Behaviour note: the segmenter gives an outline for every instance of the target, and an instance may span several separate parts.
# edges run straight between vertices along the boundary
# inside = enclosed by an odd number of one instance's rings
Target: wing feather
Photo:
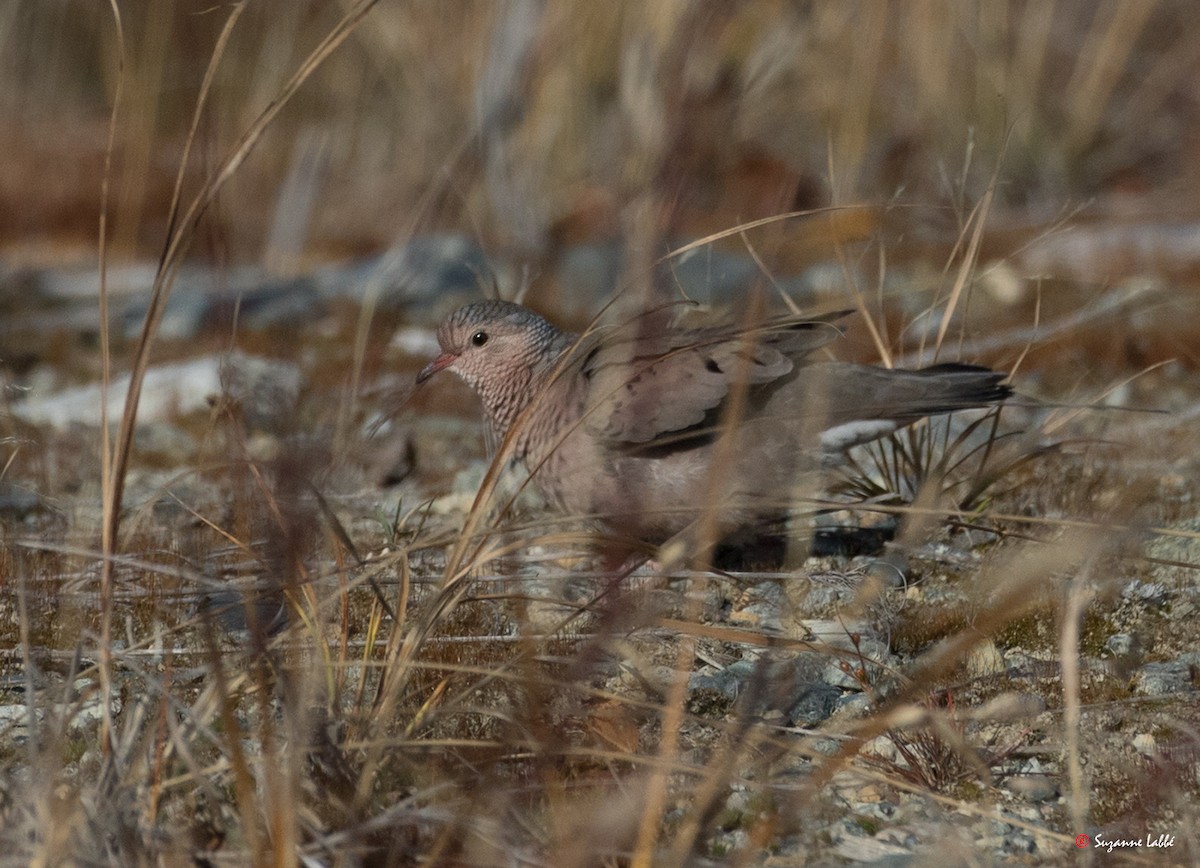
[[[629,337],[608,333],[583,350],[581,372],[588,383],[588,427],[594,435],[616,443],[646,444],[663,435],[679,432],[700,424],[720,409],[734,384],[743,378],[750,387],[771,382],[792,372],[798,358],[835,339],[841,332],[831,323],[847,313],[842,311],[813,319],[789,317],[770,320],[753,329],[723,327],[683,331],[663,329]]]

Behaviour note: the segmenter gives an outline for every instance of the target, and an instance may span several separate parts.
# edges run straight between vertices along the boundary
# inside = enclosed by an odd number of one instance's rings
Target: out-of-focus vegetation
[[[1075,205],[1177,215],[1195,209],[1200,138],[1200,16],[1187,0],[1112,2],[740,2],[727,3],[449,2],[380,3],[349,41],[310,78],[222,198],[195,253],[220,261],[263,257],[275,205],[289,173],[314,163],[316,198],[305,256],[338,256],[380,248],[405,233],[449,226],[468,229],[488,244],[535,257],[565,240],[646,233],[692,237],[786,210],[831,204],[892,202],[916,208],[900,225],[950,228],[997,174],[999,211],[1049,220]],[[72,0],[23,0],[0,10],[0,245],[91,241],[95,235],[107,127],[121,68],[112,13],[105,4]],[[163,243],[165,208],[198,90],[229,8],[221,4],[135,0],[118,3],[124,34],[124,99],[117,117],[114,234],[117,250],[152,256]],[[190,181],[197,184],[350,3],[250,3],[230,38],[201,121]],[[763,252],[787,259],[788,230],[779,230]]]

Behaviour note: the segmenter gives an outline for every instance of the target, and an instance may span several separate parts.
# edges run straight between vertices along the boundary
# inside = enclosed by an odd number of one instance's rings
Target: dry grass
[[[374,10],[347,47],[324,63],[264,137],[262,148],[217,204],[196,252],[221,262],[257,258],[271,237],[274,196],[307,151],[323,153],[325,170],[311,179],[321,194],[306,250],[266,250],[267,259],[378,248],[412,227],[469,226],[489,241],[534,253],[556,239],[611,233],[623,223],[622,211],[647,182],[660,207],[661,236],[698,235],[798,207],[889,200],[919,206],[919,225],[955,233],[1005,157],[1000,204],[1053,201],[1050,213],[1117,185],[1184,190],[1195,181],[1187,150],[1196,119],[1185,87],[1195,66],[1196,20],[1186,3],[1003,3],[968,9],[951,2],[928,2],[892,9],[865,1],[808,9],[768,1],[692,12],[675,19],[665,9],[615,6],[605,13],[568,1],[527,22],[520,11],[465,2],[423,3]],[[113,22],[100,6],[68,15],[68,3],[24,4],[0,21],[9,46],[0,96],[10,148],[2,237],[10,242],[40,231],[93,238],[108,109],[119,85],[127,108],[117,132],[113,239],[117,256],[155,254],[163,244],[173,183],[193,116],[194,95],[226,17],[219,7],[174,10],[141,0],[121,5],[128,62],[120,68]],[[209,108],[199,119],[199,153],[184,174],[194,190],[339,17],[340,3],[310,2],[275,11],[248,5],[214,74]],[[793,226],[755,239],[765,258],[793,270],[808,234]],[[49,185],[27,196],[29,174]],[[913,215],[901,215],[897,228],[912,227]],[[520,37],[500,41],[504,27]]]
[[[1017,406],[1028,433],[1008,436],[992,415],[959,427],[918,426],[859,456],[842,492],[870,502],[850,509],[899,515],[911,586],[889,632],[899,665],[872,662],[851,617],[877,601],[838,608],[847,635],[826,640],[723,617],[727,599],[767,578],[693,571],[655,588],[589,578],[575,538],[543,517],[523,524],[494,460],[461,527],[418,500],[387,506],[353,496],[359,385],[383,364],[372,303],[332,315],[345,375],[320,371],[326,403],[265,450],[229,406],[202,420],[197,462],[166,478],[138,458],[136,387],[113,431],[45,433],[2,419],[3,480],[37,486],[47,504],[0,530],[3,729],[0,740],[0,861],[8,864],[739,865],[827,858],[821,835],[864,787],[927,811],[951,834],[958,817],[991,818],[1034,835],[1047,865],[1062,862],[1075,832],[1103,825],[1139,836],[1168,824],[1194,859],[1196,704],[1134,696],[1119,671],[1101,664],[1111,634],[1163,631],[1156,653],[1169,660],[1196,638],[1189,620],[1144,610],[1120,593],[1130,578],[1156,575],[1140,544],[1147,534],[1193,542],[1200,534],[1176,528],[1196,493],[1188,432]],[[1056,361],[1085,403],[1189,341],[1185,298],[1156,320],[1154,301],[1120,299],[1077,317],[1069,297],[990,308],[981,263],[1019,249],[1042,228],[992,231],[1020,212],[1130,189],[1196,190],[1194,161],[1186,158],[1200,117],[1188,87],[1200,62],[1200,19],[1186,3],[1003,3],[640,5],[323,2],[186,8],[145,0],[100,10],[66,3],[16,4],[0,13],[4,160],[0,165],[0,249],[33,263],[100,233],[101,264],[157,256],[152,305],[132,347],[111,334],[102,290],[98,347],[80,367],[132,368],[135,384],[166,353],[156,331],[180,265],[260,259],[285,272],[317,259],[379,249],[407,233],[454,226],[544,265],[566,244],[623,237],[629,294],[657,292],[652,275],[692,249],[662,255],[676,238],[750,251],[766,282],[819,260],[839,260],[867,325],[853,350],[892,361],[911,353],[971,353],[1033,373]],[[852,677],[868,705],[808,729],[787,723],[779,706],[800,669],[831,663]],[[1031,821],[1003,785],[1028,754],[1056,762],[1062,808]],[[1104,340],[1105,323],[1146,313],[1152,322],[1086,370],[1063,365]],[[693,689],[693,671],[755,660],[738,696]],[[1039,693],[1049,709],[1005,724],[982,710],[1013,693]],[[925,263],[934,291],[905,293],[886,280],[899,260]],[[1148,761],[1118,751],[1153,721],[1159,751]],[[550,307],[572,307],[549,269],[531,290]],[[316,192],[307,235],[279,215]],[[1157,367],[1133,382],[1150,393],[1170,375]],[[1007,669],[979,665],[989,652],[1027,661]],[[954,547],[974,553],[965,566],[936,560]],[[1106,425],[1135,444],[1114,455]],[[859,285],[873,261],[879,285]]]

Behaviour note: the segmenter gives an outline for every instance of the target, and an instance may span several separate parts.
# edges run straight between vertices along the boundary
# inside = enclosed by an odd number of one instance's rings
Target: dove
[[[561,330],[525,306],[491,299],[460,307],[440,325],[437,335],[440,353],[417,374],[418,386],[443,369],[454,372],[476,392],[483,405],[491,446],[505,441],[511,459],[524,465],[536,487],[555,508],[570,516],[590,520],[617,538],[652,546],[666,542],[705,517],[720,538],[752,527],[766,518],[784,515],[803,475],[838,464],[846,450],[929,416],[1000,403],[1012,393],[1003,373],[970,364],[940,364],[917,370],[902,370],[813,358],[814,352],[842,335],[837,323],[849,310],[808,318],[792,316],[765,319],[757,323],[681,329],[650,313],[621,326],[597,327],[581,335]]]

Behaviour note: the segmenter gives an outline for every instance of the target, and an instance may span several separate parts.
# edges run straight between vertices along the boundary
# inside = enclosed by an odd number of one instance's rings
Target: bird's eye
[[[471,336],[471,343],[475,346],[481,346],[487,343],[488,339],[488,334],[482,331],[478,331]]]

